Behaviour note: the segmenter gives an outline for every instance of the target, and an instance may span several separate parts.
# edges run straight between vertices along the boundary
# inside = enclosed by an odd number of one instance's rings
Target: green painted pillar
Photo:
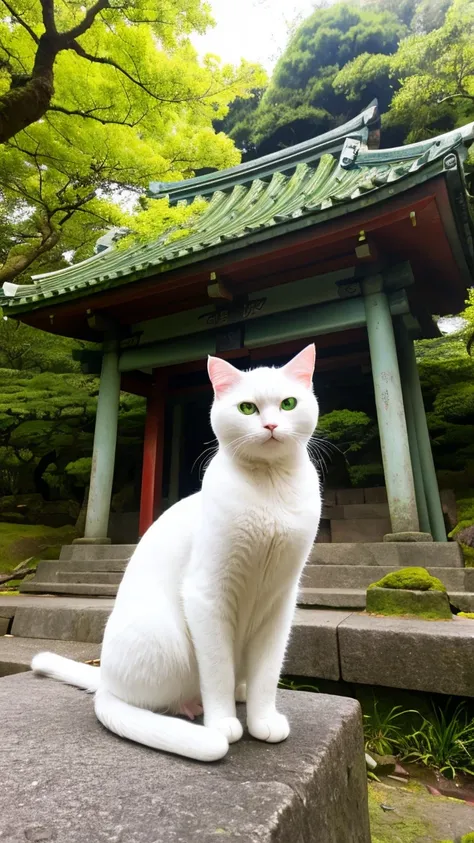
[[[421,472],[431,532],[435,541],[447,541],[446,529],[432,452],[428,428],[413,340],[409,335],[406,327],[400,318],[397,327],[397,336],[401,371],[406,391],[410,398],[413,414]]]
[[[363,287],[370,352],[380,439],[392,530],[390,538],[402,540],[420,539],[419,524],[413,475],[394,333],[391,314],[387,296],[383,289],[382,276],[375,276],[364,280]]]
[[[414,410],[403,367],[401,357],[399,359],[403,398],[408,434],[410,454],[413,472],[415,488],[415,493],[420,527],[423,532],[431,533],[431,527],[427,505],[417,438]]]
[[[179,500],[179,483],[183,422],[183,404],[177,403],[173,406],[172,413],[172,428],[171,451],[170,477],[169,486],[169,505],[172,505]]]
[[[115,337],[107,337],[103,344],[103,356],[94,437],[90,485],[85,528],[84,543],[106,543],[110,541],[107,537],[115,459],[120,387],[120,374],[118,368],[118,355],[119,343]]]

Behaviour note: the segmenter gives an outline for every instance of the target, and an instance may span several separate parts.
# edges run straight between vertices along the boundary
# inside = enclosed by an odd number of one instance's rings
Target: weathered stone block
[[[344,611],[316,611],[308,609],[298,609],[296,611],[283,671],[289,674],[322,678],[337,681],[340,677],[339,659],[337,637],[337,628],[340,623],[349,616],[350,612]]]
[[[2,809],[2,833],[7,843],[23,843],[27,840],[52,840],[62,843],[120,840],[136,843],[191,843],[214,843],[218,839],[235,839],[247,843],[324,843],[370,843],[364,754],[359,704],[352,699],[298,692],[280,692],[279,707],[288,715],[292,731],[287,742],[270,746],[247,737],[231,747],[228,756],[220,762],[206,766],[123,741],[103,729],[95,719],[91,698],[75,689],[27,674],[3,679],[0,685],[0,706],[3,724],[1,778],[5,792],[21,794],[21,799],[6,799]],[[239,716],[244,717],[245,706],[239,706]]]
[[[430,533],[409,531],[411,532],[405,532],[387,533],[383,538],[384,542],[413,543],[426,543],[433,542],[433,538]]]
[[[342,517],[346,519],[389,519],[389,513],[388,504],[382,503],[371,504],[366,503],[360,504],[346,505],[342,507],[343,511]]]
[[[340,489],[336,491],[336,503],[340,505],[360,504],[364,503],[364,489]]]
[[[391,524],[390,519],[377,518],[375,519],[357,519],[335,520],[331,522],[332,543],[355,543],[382,542],[386,533],[391,530]]]
[[[129,545],[97,544],[74,544],[62,547],[60,557],[61,560],[88,560],[92,561],[97,560],[129,560],[136,546],[135,544]]]
[[[426,542],[422,543],[410,542],[381,542],[351,543],[335,543],[314,545],[310,557],[310,561],[315,564],[337,565],[412,566],[419,565],[430,568],[439,567],[462,568],[462,556],[459,546],[456,542]]]
[[[372,587],[367,589],[366,602],[366,609],[368,613],[390,616],[416,615],[427,620],[442,619],[452,619],[447,593],[438,591],[417,591],[413,590]]]
[[[344,507],[339,505],[330,505],[324,504],[322,510],[322,518],[330,520],[333,519],[344,519]]]
[[[101,643],[105,625],[112,608],[112,601],[110,601],[110,608],[77,607],[65,608],[54,607],[48,608],[43,606],[35,607],[19,607],[15,613],[12,629],[12,634],[18,637],[55,639],[95,643]]]
[[[323,543],[330,543],[332,539],[331,538],[331,531],[329,521],[325,520],[321,520],[318,531],[316,542]]]
[[[400,688],[463,696],[474,696],[474,623],[469,620],[436,621],[428,622],[416,619],[386,618],[353,614],[338,625],[338,634],[342,679],[349,682]]]
[[[371,504],[382,504],[387,503],[387,493],[385,487],[374,487],[370,488],[364,489],[364,498],[366,503]]]

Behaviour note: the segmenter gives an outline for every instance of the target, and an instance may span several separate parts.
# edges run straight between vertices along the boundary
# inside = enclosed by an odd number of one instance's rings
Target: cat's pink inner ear
[[[225,360],[210,356],[208,358],[208,372],[216,397],[219,397],[227,391],[237,385],[242,376],[241,372]]]
[[[282,371],[288,376],[298,381],[307,388],[311,388],[316,358],[316,349],[314,343],[309,345],[299,353],[283,367]]]

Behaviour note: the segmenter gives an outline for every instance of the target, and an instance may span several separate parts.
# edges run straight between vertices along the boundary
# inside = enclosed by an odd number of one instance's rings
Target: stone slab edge
[[[83,843],[90,840],[132,840],[136,843],[169,843],[174,840],[214,843],[218,836],[236,838],[245,843],[314,843],[316,832],[318,843],[370,843],[361,717],[358,702],[347,698],[297,692],[279,692],[279,706],[289,717],[293,731],[285,743],[270,746],[246,737],[232,747],[224,760],[211,765],[203,765],[123,741],[103,729],[95,719],[91,698],[75,689],[25,674],[0,681],[0,707],[3,713],[4,733],[0,769],[4,791],[17,794],[16,800],[7,800],[2,809],[2,831],[9,843],[22,843],[26,840],[56,840],[65,843]],[[239,705],[239,717],[244,717],[244,707]]]

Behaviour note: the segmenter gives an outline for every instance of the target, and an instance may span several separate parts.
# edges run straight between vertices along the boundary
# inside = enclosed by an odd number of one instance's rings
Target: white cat
[[[318,421],[318,405],[311,386],[316,348],[311,344],[282,368],[261,368],[243,373],[221,359],[210,357],[208,368],[215,395],[210,421],[220,446],[204,475],[202,491],[175,504],[152,525],[139,543],[127,567],[103,639],[100,669],[47,653],[39,653],[32,661],[33,670],[95,693],[95,712],[100,722],[116,734],[148,746],[207,762],[225,756],[229,745],[242,737],[242,726],[236,716],[235,701],[247,701],[247,723],[250,734],[263,741],[280,742],[290,734],[287,718],[276,711],[276,691],[296,602],[298,582],[318,529],[321,503],[318,475],[307,454],[307,445]],[[204,707],[204,727],[166,714],[185,714],[191,718],[202,711]]]

